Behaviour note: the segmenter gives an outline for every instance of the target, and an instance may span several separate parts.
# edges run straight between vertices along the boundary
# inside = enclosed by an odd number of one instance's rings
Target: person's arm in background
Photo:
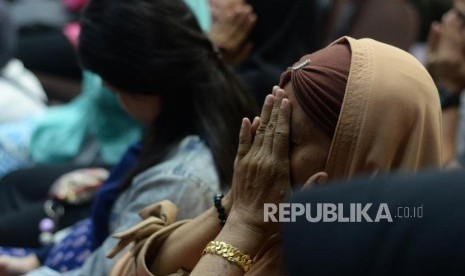
[[[446,167],[448,167],[456,163],[456,139],[459,120],[459,106],[455,107],[451,107],[443,110],[442,115],[443,149],[443,160]]]
[[[22,275],[34,269],[39,268],[40,264],[39,260],[35,254],[33,254],[23,257],[0,256],[0,275]]]
[[[255,25],[257,18],[251,6],[242,0],[209,0],[212,17],[212,25],[208,35],[213,44],[217,47],[226,63],[233,65],[237,65],[243,62],[249,55],[253,47],[253,45],[248,41],[250,33]]]
[[[447,168],[456,164],[456,140],[459,118],[460,94],[465,87],[465,33],[462,20],[457,14],[455,10],[450,10],[443,18],[441,23],[433,22],[430,32],[428,43],[429,50],[427,62],[427,66],[429,71],[436,83],[440,92],[441,98],[441,104],[443,108],[442,116],[443,148],[443,161]]]

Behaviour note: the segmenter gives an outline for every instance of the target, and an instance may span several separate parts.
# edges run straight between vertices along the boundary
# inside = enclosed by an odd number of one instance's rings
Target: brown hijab
[[[441,167],[441,113],[437,89],[430,76],[421,64],[411,55],[395,47],[369,39],[358,40],[348,37],[343,37],[322,50],[304,57],[295,65],[283,74],[280,86],[291,83],[298,101],[305,113],[333,139],[325,170],[330,178],[347,179],[357,174],[396,170],[413,171],[426,167]]]
[[[333,137],[339,116],[343,100],[350,68],[351,54],[349,45],[345,44],[334,44],[320,50],[312,54],[304,56],[292,67],[282,74],[280,84],[283,88],[287,83],[291,83],[296,97],[299,103],[306,115],[331,137]]]

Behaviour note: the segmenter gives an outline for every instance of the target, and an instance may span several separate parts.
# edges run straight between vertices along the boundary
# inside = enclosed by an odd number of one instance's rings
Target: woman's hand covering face
[[[277,204],[283,201],[290,188],[289,161],[289,143],[291,106],[282,89],[276,87],[273,94],[266,97],[259,120],[254,120],[255,124],[259,121],[259,125],[255,132],[253,124],[247,119],[243,120],[239,138],[239,145],[235,165],[232,188],[233,205],[230,216],[251,227],[257,228],[266,233],[274,233],[277,229],[277,225],[272,223],[265,223],[263,217],[264,203],[272,203]]]

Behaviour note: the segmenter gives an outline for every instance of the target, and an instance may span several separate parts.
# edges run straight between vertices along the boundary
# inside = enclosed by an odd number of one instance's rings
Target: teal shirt
[[[208,0],[184,0],[187,5],[191,8],[197,18],[198,21],[202,29],[206,32],[210,31],[211,23],[211,18],[209,5]]]
[[[36,163],[54,163],[71,162],[78,156],[87,140],[91,139],[99,146],[99,158],[107,164],[114,164],[119,161],[129,145],[139,140],[141,136],[141,127],[139,123],[130,117],[121,108],[115,95],[107,90],[103,85],[100,76],[84,70],[83,81],[83,88],[81,94],[71,102],[61,106],[51,107],[38,122],[33,132],[30,143],[30,153],[32,161]]]

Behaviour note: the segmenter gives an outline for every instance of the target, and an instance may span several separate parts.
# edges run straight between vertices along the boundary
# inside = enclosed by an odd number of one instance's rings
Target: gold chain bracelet
[[[249,255],[247,255],[239,250],[233,246],[224,242],[218,241],[212,241],[207,244],[202,254],[211,254],[218,255],[226,259],[231,263],[235,264],[239,266],[246,272],[248,272],[253,262]]]

